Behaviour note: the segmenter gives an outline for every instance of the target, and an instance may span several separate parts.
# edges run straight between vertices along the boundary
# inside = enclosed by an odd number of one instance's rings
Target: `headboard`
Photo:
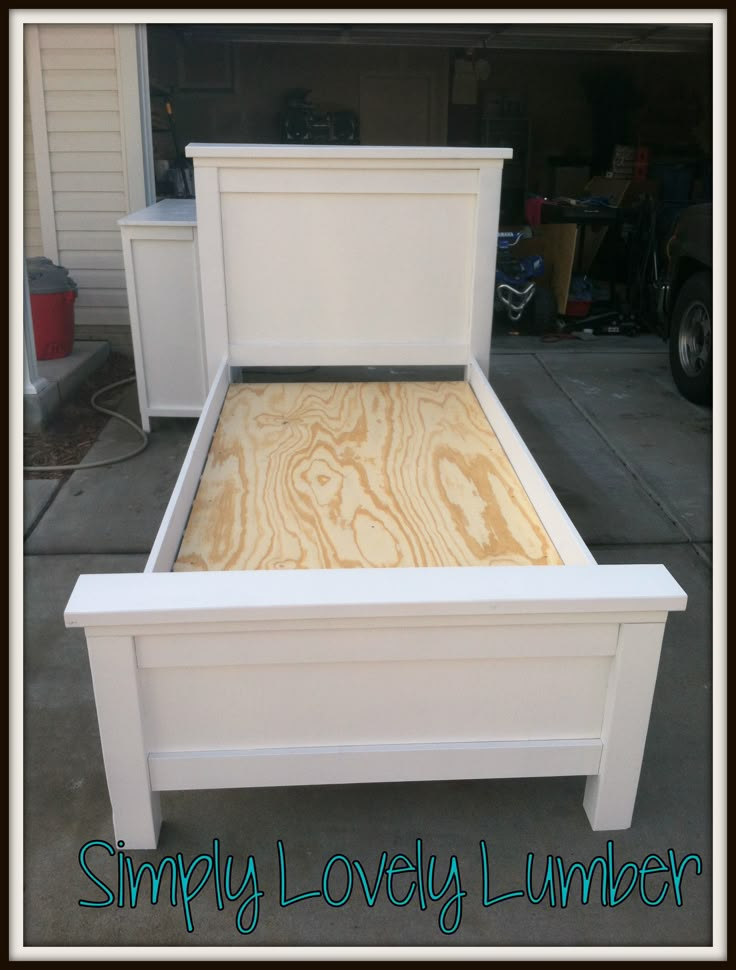
[[[464,365],[474,356],[486,372],[489,358],[502,161],[512,156],[508,149],[341,146],[189,144],[185,153],[194,160],[202,298],[209,381],[225,355],[238,366],[419,365]]]

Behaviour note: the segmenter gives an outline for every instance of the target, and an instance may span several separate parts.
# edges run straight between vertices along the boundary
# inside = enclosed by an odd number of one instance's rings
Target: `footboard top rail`
[[[636,612],[646,613],[685,610],[687,596],[663,565],[556,566],[307,570],[86,575],[79,578],[64,615],[67,627],[117,627],[134,624],[155,625],[176,622],[224,622],[331,618],[472,616]]]

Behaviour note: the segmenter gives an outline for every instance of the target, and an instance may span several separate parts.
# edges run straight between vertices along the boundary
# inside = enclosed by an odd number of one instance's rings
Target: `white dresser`
[[[202,319],[195,200],[164,200],[128,215],[117,222],[121,229],[141,418],[144,429],[150,430],[150,417],[199,417],[206,396],[207,384],[204,364]]]

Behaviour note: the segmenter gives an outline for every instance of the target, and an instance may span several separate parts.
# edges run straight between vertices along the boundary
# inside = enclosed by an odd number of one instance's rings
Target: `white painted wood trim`
[[[601,756],[600,740],[591,740],[423,744],[359,745],[332,747],[258,749],[234,751],[176,752],[151,753],[149,763],[152,786],[157,791],[207,788],[253,787],[485,778],[578,775],[597,772]]]
[[[192,243],[194,251],[194,258],[197,275],[195,288],[197,304],[197,318],[200,322],[198,338],[199,342],[198,350],[201,363],[202,385],[206,391],[212,386],[208,371],[206,327],[203,304],[200,264],[200,247],[198,226],[195,220],[192,230]],[[228,360],[228,375],[232,380],[233,370],[233,362]],[[203,409],[199,409],[199,415]]]
[[[621,625],[617,650],[610,676],[602,729],[603,751],[599,771],[587,779],[584,799],[584,807],[594,831],[626,829],[631,825],[647,734],[665,624]]]
[[[453,660],[601,657],[615,655],[619,629],[618,623],[567,624],[559,618],[555,624],[439,625],[432,627],[411,625],[345,629],[320,627],[315,629],[263,629],[246,633],[228,633],[220,631],[215,639],[208,633],[157,633],[135,637],[138,668],[202,667],[330,663],[394,663],[446,661],[451,650]]]
[[[665,623],[668,615],[665,611],[606,612],[572,613],[562,617],[555,613],[515,614],[488,614],[480,618],[474,615],[418,616],[401,618],[401,628],[441,630],[447,628],[459,629],[481,627],[490,630],[499,626],[521,626],[533,628],[561,624],[566,626],[614,624],[617,628],[622,623]],[[366,630],[365,618],[326,617],[294,619],[260,619],[218,622],[217,631],[224,634],[287,631],[297,632],[340,631],[348,638],[352,631]],[[194,635],[210,633],[213,625],[206,623],[173,621],[163,630],[151,625],[131,623],[125,628],[134,637]],[[384,630],[396,629],[397,623],[395,617],[371,617],[370,628]],[[108,635],[110,627],[90,625],[84,628],[91,635]]]
[[[23,261],[23,335],[24,395],[36,395],[48,386],[48,381],[40,376],[38,372],[37,363],[28,277],[25,261]]]
[[[128,309],[130,322],[131,340],[133,348],[136,377],[136,384],[142,428],[145,432],[150,432],[150,420],[149,401],[145,378],[145,365],[141,333],[141,325],[136,286],[136,278],[133,261],[132,244],[135,234],[123,226],[121,230],[123,260],[128,301]]]
[[[565,565],[595,565],[595,560],[564,509],[482,371],[477,361],[471,359],[468,370],[469,383],[481,407],[528,495],[540,520],[543,524]]]
[[[202,410],[201,416],[194,433],[143,574],[150,581],[157,574],[172,568],[206,460],[210,444],[229,385],[229,365],[227,359],[222,359]]]
[[[151,113],[147,39],[147,26],[143,24],[135,24],[137,57],[138,87],[143,160],[144,192],[146,205],[154,205],[156,200],[153,141]]]
[[[151,788],[143,730],[143,713],[140,701],[134,643],[131,637],[121,636],[87,637],[90,665],[107,780],[113,811],[115,839],[124,841],[126,848],[156,848],[161,823],[160,798]]]
[[[149,572],[145,574],[81,575],[64,613],[67,626],[152,626],[174,622],[234,622],[249,620],[379,617],[515,615],[683,610],[687,596],[662,565],[560,566],[302,570],[230,572]],[[161,533],[177,535],[169,519],[188,515],[189,504],[173,494]],[[187,463],[189,476],[199,475],[190,470],[193,463]],[[188,489],[197,487],[187,476]]]
[[[193,407],[155,406],[150,406],[148,409],[149,416],[154,417],[189,418],[199,418],[201,414],[201,408],[192,406]]]
[[[118,77],[118,94],[120,117],[121,151],[123,163],[127,202],[127,211],[138,210],[146,205],[146,193],[144,167],[143,134],[141,112],[141,99],[136,28],[135,24],[119,24],[114,26],[115,45]]]
[[[207,378],[206,387],[210,387],[222,359],[228,352],[229,343],[226,289],[220,196],[217,168],[195,168],[195,190],[198,202],[197,228],[200,275],[200,284]]]
[[[283,169],[245,167],[241,169],[225,168],[219,173],[220,191],[224,193],[289,194],[317,193],[322,194],[384,194],[395,195],[438,194],[475,196],[477,191],[477,170],[467,169],[460,172],[443,169],[380,169],[370,171],[370,178],[366,179],[366,170],[353,168]]]
[[[118,220],[118,226],[145,228],[168,227],[189,227],[195,230],[197,225],[196,210],[196,203],[194,199],[164,199],[140,210],[130,213]]]
[[[24,29],[25,51],[29,104],[33,140],[42,240],[44,255],[55,263],[59,263],[59,251],[56,230],[55,210],[52,186],[45,100],[41,62],[39,34],[39,25],[26,24]]]
[[[618,628],[619,624],[652,623],[666,623],[668,613],[660,611],[632,612],[571,613],[561,617],[557,614],[538,613],[528,616],[524,614],[486,615],[481,620],[476,616],[438,616],[401,618],[402,629],[441,630],[450,628],[459,635],[467,628],[476,628],[481,623],[487,631],[499,626],[535,628],[543,628],[559,624],[566,627],[591,624],[600,625],[613,624]],[[289,631],[302,634],[320,631],[340,631],[347,639],[356,631],[364,631],[367,625],[364,618],[323,618],[322,619],[223,621],[216,623],[217,634],[256,634],[262,632]],[[126,633],[137,638],[185,637],[201,634],[212,634],[213,623],[182,622],[171,621],[164,631],[154,626],[132,623],[126,626]],[[370,617],[370,630],[389,630],[396,628],[396,619],[391,617]],[[91,636],[103,636],[110,634],[110,627],[89,625],[84,630]]]
[[[261,160],[293,159],[300,158],[309,160],[352,159],[359,161],[363,159],[397,161],[429,160],[445,167],[448,161],[466,162],[472,165],[478,161],[493,161],[513,158],[512,149],[499,148],[416,146],[407,147],[377,146],[338,146],[259,144],[191,143],[185,147],[187,157],[196,158],[204,161],[236,159],[240,163],[246,151],[249,158]]]
[[[138,239],[158,241],[187,241],[191,242],[193,238],[194,228],[190,226],[163,226],[152,224],[146,226],[130,224],[125,220],[118,220],[122,233],[126,234],[129,239]]]
[[[481,166],[478,178],[478,193],[476,201],[476,232],[471,293],[469,347],[471,361],[474,357],[483,372],[487,374],[489,370],[495,284],[495,271],[499,217],[502,168],[500,164]]]

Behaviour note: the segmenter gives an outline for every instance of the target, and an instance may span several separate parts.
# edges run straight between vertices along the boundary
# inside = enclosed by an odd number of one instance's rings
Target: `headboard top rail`
[[[203,143],[191,143],[186,146],[186,156],[198,160],[242,159],[267,159],[274,158],[297,159],[330,159],[353,160],[370,159],[450,161],[502,160],[511,158],[513,153],[511,148],[439,146],[387,146],[353,145],[346,146],[310,145]]]

